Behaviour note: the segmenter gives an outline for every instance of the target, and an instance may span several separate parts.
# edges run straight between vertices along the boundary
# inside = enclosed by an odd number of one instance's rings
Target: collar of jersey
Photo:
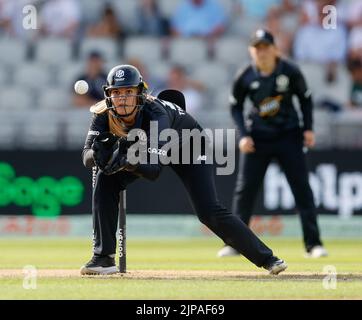
[[[263,76],[257,68],[255,64],[253,62],[252,66],[254,70],[254,71],[258,76],[259,77],[264,78],[268,78],[273,76],[279,72],[280,71],[282,62],[281,58],[277,58],[278,62],[277,60],[276,66],[272,73],[271,74],[267,76]]]

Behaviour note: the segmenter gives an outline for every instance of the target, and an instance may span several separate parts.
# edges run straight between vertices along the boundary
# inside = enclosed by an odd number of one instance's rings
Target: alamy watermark
[[[26,5],[25,7],[24,5],[22,12],[24,16],[23,15],[22,25],[25,30],[33,30],[37,29],[38,24],[37,23],[37,10],[35,6],[31,5]]]
[[[24,276],[23,281],[23,288],[27,290],[32,289],[34,290],[37,289],[37,270],[35,266],[31,265],[27,265],[23,267],[23,272]]]
[[[323,28],[328,30],[331,29],[337,29],[337,10],[335,6],[331,5],[327,5],[323,7],[322,12],[325,15],[322,21],[322,24]]]
[[[160,164],[164,165],[177,164],[217,164],[216,175],[229,175],[233,173],[235,169],[235,129],[217,129],[213,130],[209,129],[183,129],[179,131],[169,128],[159,131],[158,121],[151,121],[150,124],[149,136],[143,129],[132,129],[127,136],[127,140],[135,143],[127,150],[127,159],[129,163],[133,165],[140,164]]]
[[[337,270],[335,266],[331,265],[325,265],[323,269],[323,274],[325,274],[325,276],[323,279],[323,288],[327,290],[333,290],[337,289]]]
[[[24,29],[29,30],[33,29],[31,30],[37,29],[38,24],[37,23],[37,10],[35,6],[33,5],[25,5],[22,10],[23,14],[23,19],[22,24]],[[326,16],[323,18],[322,25],[324,29],[336,29],[337,27],[337,9],[335,6],[331,5],[327,5],[322,8],[322,12]]]

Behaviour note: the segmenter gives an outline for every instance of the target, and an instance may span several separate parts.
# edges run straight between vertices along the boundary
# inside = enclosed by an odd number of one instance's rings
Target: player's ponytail
[[[108,121],[109,125],[110,132],[119,137],[123,137],[127,135],[127,131],[125,130],[125,126],[111,114],[108,110],[105,100],[103,100],[90,107],[90,111],[93,113],[98,114],[102,114],[106,112],[107,112]]]
[[[110,131],[111,132],[118,137],[123,137],[127,136],[127,132],[125,126],[121,121],[116,118],[109,112],[107,112],[108,116],[109,127]]]

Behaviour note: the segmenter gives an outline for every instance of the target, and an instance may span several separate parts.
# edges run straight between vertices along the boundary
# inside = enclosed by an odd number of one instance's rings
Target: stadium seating
[[[7,69],[6,67],[0,65],[0,86],[5,86],[3,85],[10,84],[12,80],[13,79],[9,79]]]
[[[152,37],[131,37],[126,40],[124,46],[124,58],[127,59],[131,58],[135,58],[139,59],[145,63],[149,63],[156,62],[162,60],[162,43],[160,39]]]
[[[41,89],[45,89],[45,87],[51,86],[55,81],[51,81],[52,75],[50,71],[41,64],[35,63],[25,63],[20,65],[16,68],[16,72],[14,74],[14,85],[18,87],[30,88],[31,90],[35,90],[39,91]]]
[[[72,110],[72,112],[66,112],[70,115],[67,118],[65,129],[65,139],[67,148],[72,149],[78,148],[84,144],[86,138],[90,123],[92,114],[89,112],[88,108],[83,108],[85,109]]]
[[[114,60],[119,57],[120,51],[120,42],[116,42],[115,40],[107,38],[85,38],[82,42],[80,48],[80,54],[79,58],[84,59],[88,56],[91,51],[97,51],[101,53],[105,60],[105,61]]]
[[[166,79],[167,77],[172,64],[170,63],[172,62],[164,61],[157,61],[157,62],[150,64],[146,64],[146,66],[150,74],[155,77],[159,79]]]
[[[103,7],[104,7],[105,2],[104,1],[96,0],[78,0],[81,8],[86,8],[86,10],[82,10],[82,17],[85,24],[93,23],[97,21],[97,19],[101,16]]]
[[[80,7],[87,9],[82,11],[82,22],[77,39],[51,38],[39,37],[30,42],[5,36],[3,30],[0,30],[0,110],[12,110],[14,123],[21,123],[26,110],[37,110],[45,115],[56,111],[58,121],[54,127],[64,131],[57,134],[64,135],[66,144],[73,148],[79,147],[84,141],[84,134],[89,120],[88,114],[73,108],[71,102],[74,81],[84,72],[87,55],[94,50],[101,52],[105,60],[105,72],[114,66],[133,58],[139,59],[146,66],[146,78],[149,78],[151,89],[159,89],[160,83],[166,80],[172,64],[180,64],[185,66],[191,78],[202,82],[207,88],[204,94],[205,107],[201,115],[204,126],[228,127],[232,122],[228,106],[228,101],[231,84],[237,70],[249,63],[248,42],[249,31],[245,31],[246,24],[255,29],[256,21],[250,21],[250,17],[240,17],[234,10],[235,0],[219,0],[225,9],[229,17],[226,34],[218,39],[211,45],[206,41],[196,38],[157,38],[135,34],[135,18],[139,1],[131,0],[79,0]],[[344,107],[348,101],[351,83],[350,75],[344,64],[338,65],[337,81],[329,85],[325,80],[325,71],[323,65],[305,62],[299,64],[313,93],[315,101],[327,98]],[[339,118],[325,110],[317,110],[315,115],[317,138],[325,146],[333,145],[333,134],[338,131],[341,136],[356,140],[356,136],[349,132],[355,132],[360,116],[355,114],[353,119]],[[107,38],[88,38],[83,34],[89,24],[99,21],[106,3],[112,4],[120,21],[126,28],[127,37],[120,41]],[[167,18],[171,18],[182,0],[157,0],[162,14]],[[12,130],[8,123],[3,124],[3,136],[0,140],[0,146],[11,140]],[[38,134],[36,123],[26,128],[31,133],[27,143]],[[28,121],[43,121],[41,117],[29,117]],[[334,120],[339,123],[335,130],[330,130]],[[59,137],[54,133],[52,139],[58,142]]]
[[[331,99],[342,105],[347,104],[349,100],[349,96],[351,85],[351,79],[345,67],[341,65],[339,65],[337,73],[337,76],[336,81],[330,84],[324,83],[324,85],[320,89],[324,94],[324,95],[329,97]]]
[[[215,90],[219,91],[220,87],[224,86],[226,84],[230,83],[234,75],[232,71],[227,68],[223,63],[218,62],[206,62],[199,65],[194,69],[191,76],[195,79],[200,81],[208,87],[208,89]]]
[[[56,88],[47,88],[47,90],[42,91],[39,98],[39,108],[43,109],[58,110],[66,109],[70,109],[71,103],[69,92],[61,88],[62,89]]]
[[[195,65],[208,59],[208,48],[206,42],[204,41],[193,38],[177,38],[171,40],[169,46],[169,59],[174,63],[184,64],[191,65]]]
[[[19,133],[16,127],[13,122],[9,121],[10,120],[6,117],[6,121],[0,121],[0,148],[3,149],[11,150],[16,148],[17,146],[15,140],[16,137]],[[0,113],[1,116],[2,114],[3,113]],[[7,115],[3,115],[4,117]]]
[[[311,88],[313,96],[316,101],[327,98],[341,104],[347,103],[351,84],[351,80],[349,75],[345,67],[341,65],[337,68],[337,78],[335,82],[330,84],[326,82],[326,75],[325,66],[320,64],[314,63],[304,62],[299,64],[301,70],[306,79],[309,88]]]
[[[51,38],[49,39],[42,39],[37,42],[36,47],[36,60],[40,63],[44,63],[48,65],[55,66],[62,64],[67,64],[71,62],[72,56],[72,48],[70,40],[64,39]]]
[[[84,61],[77,61],[79,62],[75,62],[68,64],[59,66],[59,68],[57,74],[57,83],[63,88],[70,91],[73,87],[73,85],[77,77],[79,77],[84,71],[85,65]]]
[[[214,106],[215,112],[218,111],[224,111],[228,112],[225,115],[226,117],[231,118],[231,116],[229,112],[229,100],[231,88],[227,85],[223,85],[225,86],[221,86],[213,95],[214,99]],[[226,121],[225,117],[221,119],[224,121],[225,120]]]
[[[0,64],[9,65],[13,66],[23,62],[25,60],[27,53],[27,47],[26,43],[19,40],[5,37],[0,39]]]
[[[318,64],[306,62],[301,62],[298,64],[306,80],[309,87],[312,91],[313,96],[315,99],[319,99],[321,97],[322,93],[319,89],[325,86],[324,85],[325,80],[324,78],[325,70],[323,66]]]
[[[126,29],[127,30],[133,32],[135,31],[136,16],[136,9],[138,5],[139,1],[129,0],[112,0],[110,2],[115,10],[115,12],[120,22]]]
[[[59,148],[59,142],[61,138],[62,130],[60,118],[58,113],[51,113],[40,111],[34,112],[27,115],[27,120],[23,124],[22,147],[26,149],[55,149]]]
[[[5,110],[9,111],[16,110],[29,110],[32,108],[36,108],[36,105],[34,103],[34,95],[28,87],[10,86],[12,87],[6,86],[0,89],[0,110]]]
[[[236,66],[246,65],[250,60],[248,50],[248,43],[240,37],[225,37],[220,39],[214,44],[215,52],[215,59],[227,64],[231,65]]]
[[[159,0],[158,3],[159,3],[159,7],[161,12],[164,16],[169,18],[172,17],[172,16],[179,5],[182,1],[180,0]]]

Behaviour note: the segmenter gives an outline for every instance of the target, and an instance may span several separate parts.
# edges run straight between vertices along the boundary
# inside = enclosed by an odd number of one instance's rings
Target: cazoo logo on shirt
[[[233,173],[235,169],[235,147],[236,136],[235,129],[202,129],[197,128],[176,130],[172,128],[159,129],[158,121],[150,121],[150,127],[148,133],[138,128],[131,129],[127,135],[127,141],[134,142],[127,152],[127,160],[131,165],[146,164],[176,165],[177,164],[218,164],[216,171],[216,175],[228,175]]]
[[[148,152],[151,154],[156,154],[160,155],[165,156],[167,155],[167,151],[161,149],[153,148],[148,148]]]

